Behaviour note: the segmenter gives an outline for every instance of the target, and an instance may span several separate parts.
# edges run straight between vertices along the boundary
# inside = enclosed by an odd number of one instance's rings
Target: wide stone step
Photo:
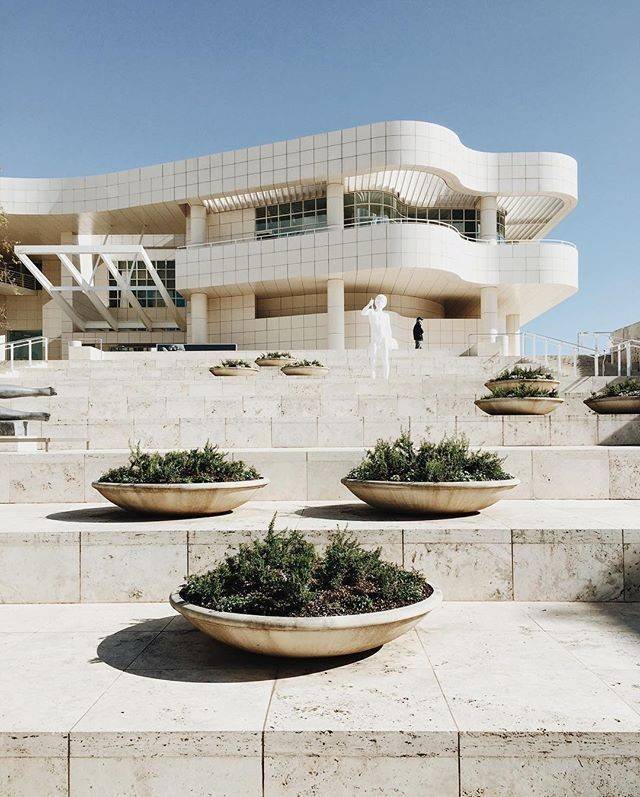
[[[635,499],[640,497],[637,485],[640,478],[640,446],[524,446],[487,446],[505,459],[504,469],[521,480],[521,484],[507,495],[507,499]],[[92,502],[102,499],[90,485],[106,471],[127,461],[128,450],[87,450],[67,451],[0,452],[0,503]],[[272,483],[260,494],[267,500],[331,500],[351,497],[340,481],[361,459],[366,450],[362,447],[314,447],[292,448],[232,448],[229,454],[255,466]]]
[[[446,600],[549,601],[638,601],[640,597],[640,521],[636,504],[628,501],[505,501],[471,517],[422,519],[387,515],[354,500],[339,502],[253,502],[225,516],[184,519],[147,519],[104,504],[40,504],[0,506],[0,603],[162,601],[187,575],[205,570],[239,545],[264,536],[274,513],[277,527],[297,529],[317,546],[324,546],[336,529],[346,530],[368,548],[381,548],[384,558],[421,571],[442,589]]]
[[[152,408],[129,419],[102,417],[70,422],[54,418],[48,422],[29,422],[29,435],[50,438],[54,449],[66,450],[81,447],[100,450],[106,443],[114,447],[125,447],[137,442],[148,448],[197,447],[209,440],[228,447],[273,448],[373,446],[380,436],[388,439],[408,430],[416,441],[424,439],[436,442],[447,436],[463,433],[473,445],[548,446],[640,445],[640,416],[598,416],[593,413],[573,416],[558,411],[549,416],[489,416],[471,411],[463,415],[432,414],[428,415],[396,415],[368,408],[366,416],[348,413],[350,403],[333,400],[322,415],[298,413],[283,415],[263,415],[260,411],[268,402],[264,400],[255,402],[254,411],[243,410],[241,401],[229,400],[229,405],[220,416],[214,413],[198,417],[163,417]],[[476,409],[471,401],[468,410]]]
[[[276,661],[234,651],[202,636],[163,604],[0,607],[4,676],[0,684],[0,793],[9,797],[99,794],[103,797],[140,794],[156,797],[179,794],[233,797],[284,797],[311,794],[321,797],[363,797],[370,794],[515,797],[564,797],[574,795],[633,797],[640,793],[640,717],[637,690],[639,606],[583,604],[447,604],[427,617],[417,630],[370,654],[323,661]]]

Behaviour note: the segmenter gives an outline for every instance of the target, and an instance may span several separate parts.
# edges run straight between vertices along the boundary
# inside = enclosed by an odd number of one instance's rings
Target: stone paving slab
[[[130,515],[106,504],[0,504],[0,603],[151,601],[162,600],[190,573],[203,571],[242,544],[263,536],[275,512],[277,528],[296,528],[318,547],[325,546],[335,529],[345,529],[367,548],[381,548],[385,559],[418,569],[442,588],[447,600],[538,600],[637,601],[640,597],[640,510],[632,501],[508,501],[467,517],[423,519],[388,515],[355,501],[251,502],[233,513],[209,518],[156,519]]]
[[[229,649],[201,635],[164,604],[0,606],[0,647],[3,652],[3,676],[0,680],[0,794],[13,797],[61,795],[186,794],[237,797],[303,795],[436,794],[443,797],[486,795],[502,797],[564,797],[575,794],[614,797],[636,797],[640,790],[640,694],[636,676],[640,662],[640,606],[604,604],[448,603],[427,617],[417,630],[375,652],[331,660],[288,661],[263,658]]]

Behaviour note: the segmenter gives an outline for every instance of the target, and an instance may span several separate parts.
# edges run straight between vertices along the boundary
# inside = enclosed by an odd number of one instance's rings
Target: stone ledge
[[[486,446],[505,458],[505,468],[521,480],[522,484],[505,499],[639,499],[640,495],[636,487],[640,476],[640,446]],[[49,503],[66,501],[72,503],[103,500],[90,484],[108,469],[127,461],[128,449],[0,453],[0,503]],[[328,500],[349,498],[350,494],[339,481],[364,455],[365,447],[306,447],[274,448],[266,446],[261,448],[229,448],[230,456],[248,461],[273,482],[262,493],[267,500]]]
[[[323,547],[337,527],[348,530],[365,547],[381,547],[384,558],[421,570],[441,587],[447,600],[640,601],[640,525],[635,501],[509,501],[500,503],[476,515],[458,518],[419,519],[399,516],[389,517],[354,500],[337,502],[251,502],[229,515],[208,518],[154,519],[132,516],[106,504],[0,504],[0,603],[80,602],[91,603],[163,600],[189,573],[200,572],[241,544],[263,535],[275,512],[277,528],[298,528],[312,543]]]
[[[324,797],[382,792],[408,797],[428,791],[441,797],[481,794],[503,797],[564,797],[568,794],[603,794],[630,797],[640,794],[640,703],[635,686],[639,661],[640,607],[625,605],[448,603],[430,616],[412,633],[371,654],[332,660],[296,662],[263,659],[226,648],[199,634],[163,604],[0,606],[0,628],[5,674],[0,686],[0,793],[9,797],[28,794],[70,796],[92,792],[110,797],[143,792],[153,797],[174,793],[209,794],[211,782],[224,797],[283,797],[311,793]],[[61,689],[73,698],[60,702]]]

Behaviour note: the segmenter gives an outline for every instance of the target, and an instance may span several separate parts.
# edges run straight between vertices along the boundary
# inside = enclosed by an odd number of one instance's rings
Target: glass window
[[[276,237],[280,235],[292,234],[326,226],[326,197],[315,198],[302,201],[288,202],[256,209],[256,231],[259,237]]]
[[[160,293],[156,288],[143,262],[119,261],[117,265],[120,272],[129,283],[132,291],[142,306],[147,308],[164,307],[165,303]],[[152,262],[160,278],[177,307],[184,307],[186,303],[184,297],[175,290],[175,260],[153,260]],[[119,307],[121,303],[120,291],[115,280],[110,273],[109,278],[109,306],[115,308]]]

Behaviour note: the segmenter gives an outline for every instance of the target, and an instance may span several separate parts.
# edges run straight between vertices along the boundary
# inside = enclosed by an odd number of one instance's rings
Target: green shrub
[[[553,375],[548,371],[541,367],[528,367],[515,366],[512,370],[506,369],[493,379],[499,381],[513,379],[548,380],[554,379]]]
[[[220,367],[231,368],[252,368],[251,364],[245,360],[239,359],[227,359],[220,362]]]
[[[262,354],[257,358],[258,360],[265,359],[287,359],[291,358],[291,352],[268,352]]]
[[[313,360],[302,359],[295,362],[291,364],[291,367],[306,367],[310,366],[321,367],[325,367],[323,363],[315,359]]]
[[[421,574],[404,570],[397,565],[382,561],[380,549],[365,552],[352,538],[340,533],[334,534],[324,555],[319,555],[313,546],[297,531],[274,532],[274,516],[264,540],[240,545],[238,552],[229,556],[207,573],[189,576],[180,593],[183,599],[193,604],[217,611],[274,616],[296,616],[307,617],[358,614],[395,608],[415,603],[428,597],[433,591]]]
[[[479,450],[475,451],[470,450],[467,438],[463,436],[445,438],[437,444],[425,441],[420,442],[417,449],[407,433],[403,433],[394,441],[378,440],[374,448],[368,451],[361,463],[350,471],[347,478],[363,480],[409,482],[462,482],[496,480],[504,480],[512,478],[502,467],[503,460],[493,453]]]
[[[202,449],[169,452],[163,455],[156,452],[145,453],[140,450],[139,444],[131,450],[128,464],[108,471],[100,477],[99,482],[130,484],[178,484],[244,481],[262,478],[256,469],[240,460],[228,460],[226,454],[220,451],[218,447],[207,442]]]
[[[591,394],[595,397],[613,397],[617,396],[634,397],[640,397],[640,380],[633,378],[626,378],[619,382],[613,382],[608,384],[596,393]]]
[[[512,388],[500,387],[494,388],[492,393],[482,397],[483,399],[500,398],[558,398],[558,393],[556,390],[548,392],[522,384]]]

